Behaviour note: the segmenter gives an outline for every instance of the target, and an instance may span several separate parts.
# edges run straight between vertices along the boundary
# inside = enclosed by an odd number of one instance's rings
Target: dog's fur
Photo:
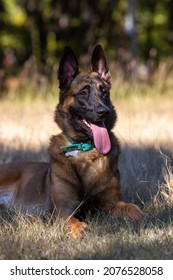
[[[93,51],[91,61],[92,71],[87,74],[80,74],[76,57],[70,47],[65,47],[59,66],[58,76],[60,88],[60,92],[59,103],[56,108],[55,115],[55,120],[61,129],[62,133],[51,138],[49,147],[50,159],[50,163],[19,162],[6,164],[0,166],[0,204],[4,204],[8,207],[12,206],[24,213],[28,212],[39,215],[45,211],[52,212],[57,216],[57,220],[61,218],[66,220],[70,228],[71,234],[75,237],[79,236],[84,230],[87,224],[78,220],[74,215],[82,205],[87,205],[87,208],[95,208],[110,211],[116,215],[120,213],[125,214],[133,220],[139,220],[142,216],[142,211],[135,205],[131,203],[126,203],[121,200],[120,179],[118,167],[118,159],[120,151],[118,141],[111,131],[116,120],[116,112],[110,100],[110,75],[104,53],[101,46],[97,45]],[[68,154],[69,148],[61,148],[69,145],[69,141],[78,142],[91,143],[92,147],[89,151],[75,151],[76,155],[71,147],[72,155]],[[94,136],[94,124],[101,134]]]

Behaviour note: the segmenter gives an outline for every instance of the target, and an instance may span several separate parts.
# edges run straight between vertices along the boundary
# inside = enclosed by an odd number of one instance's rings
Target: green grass
[[[76,240],[70,237],[67,226],[62,222],[58,224],[48,221],[46,222],[16,213],[7,212],[1,207],[0,212],[0,259],[173,259],[172,247],[173,243],[173,151],[172,147],[173,139],[173,133],[172,129],[173,115],[171,98],[172,84],[165,76],[164,80],[154,80],[152,85],[124,83],[121,79],[113,82],[112,96],[118,115],[118,123],[113,130],[121,142],[122,150],[119,165],[121,175],[122,193],[125,200],[134,201],[143,209],[145,216],[142,222],[135,224],[124,218],[114,218],[104,213],[97,213],[92,218],[89,214],[86,219],[88,226],[86,233],[80,238]],[[32,86],[23,98],[19,99],[20,94],[14,91],[1,101],[0,108],[1,119],[0,124],[0,163],[21,160],[48,161],[47,147],[50,135],[60,132],[53,120],[54,111],[58,98],[55,87],[51,88],[53,94],[45,96],[45,94],[35,97]],[[29,95],[32,90],[32,96]]]

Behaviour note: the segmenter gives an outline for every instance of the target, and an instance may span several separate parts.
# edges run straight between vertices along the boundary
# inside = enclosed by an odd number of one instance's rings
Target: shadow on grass
[[[157,234],[152,233],[152,237],[150,241],[150,237],[146,238],[143,239],[143,241],[138,239],[136,243],[134,242],[131,243],[127,241],[123,244],[119,245],[117,239],[115,242],[111,242],[111,244],[109,248],[107,248],[108,253],[104,254],[104,253],[99,257],[94,259],[113,260],[172,260],[173,258],[173,253],[172,249],[173,243],[173,239],[165,236],[165,239],[163,236],[159,239]]]
[[[142,221],[135,223],[123,218],[113,218],[108,215],[106,216],[99,215],[96,221],[96,226],[97,228],[95,236],[91,232],[91,238],[87,237],[86,242],[91,242],[94,248],[94,252],[87,255],[86,251],[81,252],[74,257],[74,259],[82,259],[123,260],[121,259],[128,260],[147,259],[154,260],[161,259],[159,260],[173,259],[173,253],[172,249],[173,243],[173,206],[171,208],[166,207],[155,216],[149,215]],[[91,222],[93,225],[94,221],[94,217]],[[95,240],[95,244],[93,245],[92,240]]]
[[[158,192],[158,187],[167,183],[165,180],[165,176],[167,173],[168,177],[173,171],[173,148],[165,147],[161,147],[157,148],[150,146],[144,146],[136,147],[125,145],[127,146],[122,147],[122,150],[119,162],[119,166],[121,177],[121,182],[124,201],[127,198],[133,201],[137,202],[141,204],[145,204],[154,195]]]
[[[7,162],[24,161],[34,161],[39,162],[44,161],[42,162],[49,161],[48,147],[44,146],[42,146],[38,149],[34,149],[36,150],[30,148],[26,149],[18,148],[14,148],[8,147],[2,144],[0,144],[0,163],[2,164]]]

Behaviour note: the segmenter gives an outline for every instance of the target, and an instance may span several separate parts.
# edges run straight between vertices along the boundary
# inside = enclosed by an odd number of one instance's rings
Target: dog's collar
[[[66,155],[69,156],[67,155],[77,156],[78,151],[85,152],[90,150],[94,147],[93,146],[91,143],[75,142],[74,142],[65,136],[64,135],[65,140],[69,142],[69,145],[64,146],[60,146],[60,149],[65,149],[66,151]]]

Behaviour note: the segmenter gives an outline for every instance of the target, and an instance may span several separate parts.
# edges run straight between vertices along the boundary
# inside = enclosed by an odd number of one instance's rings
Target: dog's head
[[[78,62],[71,48],[69,47],[65,47],[59,66],[58,75],[60,91],[60,99],[55,112],[55,120],[67,137],[74,141],[93,141],[96,148],[102,154],[108,153],[111,147],[109,136],[109,132],[113,127],[116,120],[116,113],[110,99],[110,90],[111,86],[110,79],[110,75],[103,49],[102,49],[101,45],[97,45],[92,52],[91,63],[92,71],[87,74],[79,74]]]

